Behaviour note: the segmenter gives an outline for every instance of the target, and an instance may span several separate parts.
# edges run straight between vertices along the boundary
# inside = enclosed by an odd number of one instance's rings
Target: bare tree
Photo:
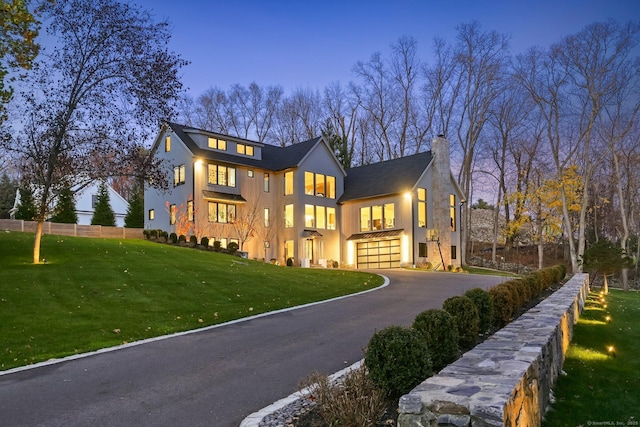
[[[124,166],[131,164],[130,156],[138,153],[139,144],[155,130],[159,120],[173,116],[172,104],[179,96],[182,86],[178,79],[178,69],[187,63],[166,48],[170,36],[167,22],[153,23],[148,13],[130,5],[110,0],[61,0],[46,6],[44,15],[50,22],[48,32],[58,38],[58,45],[30,78],[30,92],[22,95],[29,110],[25,118],[23,135],[10,143],[7,148],[14,150],[22,155],[26,164],[25,174],[30,178],[38,196],[38,225],[34,243],[33,262],[38,263],[40,259],[40,245],[43,223],[47,217],[53,192],[64,177],[103,177],[120,173]],[[149,166],[153,160],[145,159],[142,164]],[[167,180],[157,179],[154,184],[160,185]]]
[[[469,24],[463,24],[458,27],[457,42],[454,49],[454,57],[457,62],[457,76],[460,86],[454,85],[459,91],[457,98],[457,107],[456,111],[459,115],[456,130],[456,138],[461,150],[462,159],[458,175],[458,181],[462,189],[465,199],[469,200],[472,189],[473,166],[476,153],[476,147],[480,139],[482,131],[489,117],[491,106],[500,92],[502,76],[506,69],[508,54],[508,36],[493,31],[487,32],[483,31],[479,23],[474,21]],[[467,208],[463,220],[465,225],[464,229],[470,229],[470,212]],[[466,253],[466,239],[462,239],[462,253]]]

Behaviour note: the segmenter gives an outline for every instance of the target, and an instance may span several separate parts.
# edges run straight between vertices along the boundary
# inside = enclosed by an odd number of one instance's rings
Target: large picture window
[[[386,204],[360,208],[360,231],[376,231],[384,229],[395,228],[395,203]]]
[[[208,183],[214,185],[226,186],[231,187],[236,187],[236,168],[221,165],[209,164],[208,167]]]
[[[304,176],[305,181],[304,182],[305,194],[318,197],[323,197],[335,199],[336,195],[336,177],[307,171]]]

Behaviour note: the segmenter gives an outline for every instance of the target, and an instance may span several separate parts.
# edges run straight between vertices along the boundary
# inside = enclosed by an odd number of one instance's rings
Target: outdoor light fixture
[[[609,345],[607,348],[607,351],[610,356],[615,357],[616,357],[615,349],[613,345]]]
[[[605,319],[607,322],[607,323],[611,323],[611,316],[606,316]]]

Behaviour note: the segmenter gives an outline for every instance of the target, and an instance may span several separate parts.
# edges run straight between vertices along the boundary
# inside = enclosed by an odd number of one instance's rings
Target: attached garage
[[[355,234],[351,236],[346,240],[354,241],[356,252],[356,267],[359,269],[372,269],[399,268],[401,265],[401,253],[402,251],[400,233],[404,230],[392,230],[388,231]]]

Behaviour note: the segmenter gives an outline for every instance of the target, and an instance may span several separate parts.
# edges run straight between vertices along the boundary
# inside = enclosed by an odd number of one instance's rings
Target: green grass
[[[574,336],[567,355],[563,369],[567,374],[560,377],[555,388],[556,402],[546,416],[544,427],[591,425],[637,425],[640,420],[640,360],[638,346],[640,339],[640,293],[632,291],[626,292],[614,290],[601,301],[599,294],[594,293],[590,295],[584,311],[574,330]],[[615,355],[608,352],[608,346],[614,346]],[[607,322],[607,316],[611,316],[611,321]]]
[[[43,236],[41,257],[47,260],[46,264],[32,265],[33,233],[0,233],[0,370],[167,334],[199,328],[257,314],[370,289],[382,284],[383,278],[368,273],[333,270],[289,268],[215,253],[139,240],[77,238],[47,235]]]
[[[519,275],[515,273],[507,271],[490,269],[489,268],[469,266],[464,266],[464,270],[466,273],[484,275],[500,276],[509,277],[518,277]]]

